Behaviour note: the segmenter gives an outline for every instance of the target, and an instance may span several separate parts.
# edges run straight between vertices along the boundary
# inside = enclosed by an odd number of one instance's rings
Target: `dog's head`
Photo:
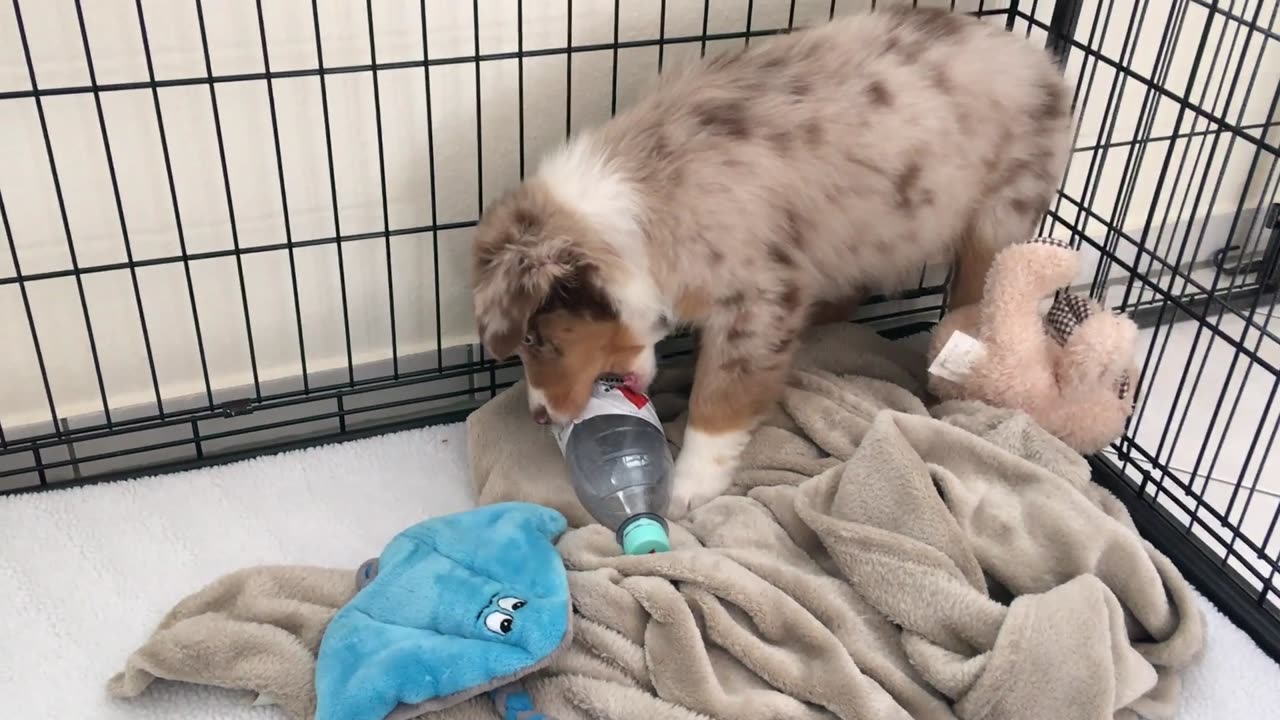
[[[525,368],[531,412],[540,423],[572,421],[582,413],[589,399],[594,381],[603,374],[627,375],[643,390],[653,376],[653,348],[622,322],[616,301],[607,289],[607,277],[617,269],[617,258],[589,225],[536,184],[525,184],[487,210],[478,226],[473,249],[473,284],[476,318],[481,340],[490,353],[501,360],[519,354]]]

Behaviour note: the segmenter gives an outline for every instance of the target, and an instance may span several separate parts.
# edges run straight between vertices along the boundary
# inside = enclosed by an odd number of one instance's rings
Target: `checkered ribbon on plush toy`
[[[1076,329],[1095,312],[1097,306],[1087,298],[1061,291],[1058,291],[1044,319],[1046,329],[1050,336],[1060,345],[1065,345]],[[1127,373],[1123,373],[1117,380],[1115,391],[1120,400],[1128,398],[1130,391],[1130,379]]]
[[[1087,299],[1080,296],[1058,291],[1044,319],[1047,330],[1059,345],[1064,345],[1077,328],[1093,314],[1093,305]]]
[[[1073,249],[1072,244],[1068,241],[1056,237],[1046,236],[1041,236],[1029,241],[1029,243],[1042,244],[1068,249]]]

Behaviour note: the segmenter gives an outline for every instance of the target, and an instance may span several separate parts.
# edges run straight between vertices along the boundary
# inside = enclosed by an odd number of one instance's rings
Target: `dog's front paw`
[[[676,463],[673,481],[672,499],[667,514],[673,519],[680,519],[694,509],[723,494],[730,486],[743,448],[751,435],[746,431],[712,434],[690,428],[685,433],[684,444]]]
[[[673,495],[668,513],[671,519],[681,519],[694,509],[722,494],[728,489],[731,483],[731,477],[728,473],[702,474],[693,475],[681,473],[678,469],[674,479]]]

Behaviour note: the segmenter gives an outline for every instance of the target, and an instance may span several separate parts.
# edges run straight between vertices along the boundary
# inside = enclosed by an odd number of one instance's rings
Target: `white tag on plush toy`
[[[954,331],[930,366],[928,372],[933,375],[957,383],[963,382],[976,364],[986,355],[985,345],[979,340],[961,331]]]

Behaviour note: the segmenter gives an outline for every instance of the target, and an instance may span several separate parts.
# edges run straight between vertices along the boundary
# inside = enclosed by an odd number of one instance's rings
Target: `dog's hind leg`
[[[949,309],[953,309],[978,304],[983,297],[986,277],[1000,248],[989,236],[977,231],[974,227],[975,223],[971,223],[970,228],[965,231],[955,252],[950,280],[947,304]]]
[[[1045,214],[1056,187],[1048,181],[1045,173],[1030,173],[1019,182],[1012,182],[998,190],[971,218],[956,246],[949,289],[948,308],[956,308],[977,304],[984,296],[986,278],[997,254],[1011,245],[1031,239]]]
[[[807,322],[808,326],[817,326],[840,322],[845,322],[851,320],[854,314],[865,302],[870,296],[869,292],[859,290],[849,293],[837,300],[820,301],[814,304],[808,313]]]

